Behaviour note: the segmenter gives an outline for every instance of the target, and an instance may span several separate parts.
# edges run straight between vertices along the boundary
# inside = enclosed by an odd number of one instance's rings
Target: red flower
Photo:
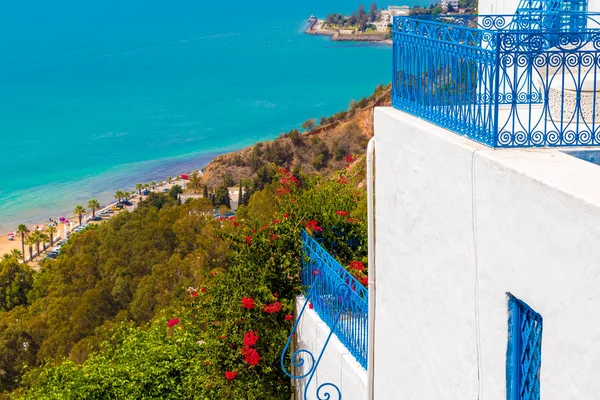
[[[259,338],[255,333],[251,331],[246,333],[244,339],[244,343],[246,347],[254,346],[257,342]]]
[[[283,218],[286,219],[288,219],[289,216],[286,212],[284,215],[283,213]]]
[[[206,293],[207,289],[204,287],[203,286],[200,290],[201,293]]]
[[[210,274],[213,278],[214,277],[218,274],[214,271],[211,271]]]
[[[348,182],[349,182],[347,178],[343,176],[340,176],[338,179],[338,183],[343,184],[348,184]]]
[[[272,222],[272,224],[279,224],[281,221],[282,220],[274,219]]]
[[[281,311],[282,307],[281,303],[277,301],[277,302],[274,303],[269,305],[265,304],[263,307],[263,311],[271,314]]]
[[[236,379],[238,372],[234,371],[227,371],[225,374],[226,379],[231,381],[232,380]]]
[[[292,319],[294,318],[293,315],[289,314],[285,316],[285,320],[288,321],[294,320]]]
[[[349,218],[345,221],[347,222],[356,224],[359,223],[359,220],[355,218]]]
[[[320,271],[319,271],[318,267],[316,270],[315,268],[312,272],[312,273],[314,276],[318,276]]]
[[[351,155],[346,155],[345,160],[345,162],[349,164],[354,162],[355,160],[355,158]]]
[[[235,227],[239,226],[239,224],[236,220],[235,222],[234,220],[233,225]]]
[[[205,365],[210,365],[210,362],[209,361],[205,361]]]
[[[273,241],[274,241],[278,240],[278,236],[276,234],[272,234],[270,240]]]
[[[318,227],[318,222],[315,220],[309,220],[305,222],[305,226],[308,231],[310,232],[314,231],[315,232],[319,232],[323,230],[319,225]]]
[[[251,348],[246,348],[245,355],[245,361],[250,365],[256,365],[258,364],[260,360],[260,356],[258,352],[255,349]]]
[[[290,174],[287,170],[286,168],[282,167],[280,167],[278,171],[278,172],[280,175],[289,176]]]
[[[252,243],[251,236],[246,236],[245,239],[246,243],[249,245],[253,244]]]
[[[196,291],[194,291],[190,293],[190,295],[193,299],[194,298],[198,297],[198,292]]]
[[[360,282],[362,285],[366,287],[367,285],[368,287],[368,277],[363,277]]]
[[[337,211],[336,213],[337,215],[346,216],[348,215],[348,212],[346,211]]]
[[[309,309],[311,309],[311,311],[314,307],[312,303],[309,303]]]
[[[249,309],[253,309],[255,306],[254,300],[253,298],[245,297],[246,298],[242,298],[241,303],[244,308]]]
[[[179,323],[181,321],[177,318],[175,318],[168,321],[168,326],[169,328],[173,327]]]
[[[274,295],[273,296],[276,298],[280,297],[278,296],[280,295],[276,292],[272,294]]]
[[[354,270],[362,272],[365,268],[363,263],[359,261],[354,261],[350,263],[349,267]]]

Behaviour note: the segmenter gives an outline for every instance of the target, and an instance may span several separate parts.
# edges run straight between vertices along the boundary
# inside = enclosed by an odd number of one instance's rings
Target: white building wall
[[[478,10],[479,14],[514,14],[520,1],[521,0],[479,0],[478,5]],[[596,12],[600,12],[600,0],[588,0],[588,11]]]
[[[318,398],[316,394],[317,388],[322,385],[328,383],[335,384],[340,390],[344,400],[365,400],[367,395],[367,373],[334,334],[327,347],[313,379],[308,387],[307,400],[314,400]],[[317,359],[330,332],[329,328],[319,317],[315,312],[307,307],[300,321],[296,337],[296,350],[304,349],[310,351],[313,355]],[[296,399],[303,399],[309,377],[296,381]],[[311,366],[309,357],[304,355],[305,366],[294,371],[294,375],[300,376],[308,372]],[[332,400],[338,398],[336,390],[325,386],[320,393],[321,399],[327,398],[324,393],[329,392]],[[296,315],[299,314],[305,302],[305,298],[301,296],[296,299]]]
[[[375,122],[376,152],[376,219],[377,305],[375,335],[375,399],[419,399],[506,400],[507,291],[522,299],[544,317],[541,381],[542,399],[598,399],[600,391],[600,246],[600,167],[553,150],[493,150],[396,110],[376,109]]]

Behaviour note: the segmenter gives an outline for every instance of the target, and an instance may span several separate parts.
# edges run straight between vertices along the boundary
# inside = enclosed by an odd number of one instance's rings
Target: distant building
[[[406,5],[402,6],[390,6],[388,7],[388,11],[391,17],[396,16],[404,15],[408,15],[410,11],[410,7]]]
[[[458,0],[442,0],[441,4],[442,6],[442,8],[446,9],[450,6],[455,9],[458,9]]]

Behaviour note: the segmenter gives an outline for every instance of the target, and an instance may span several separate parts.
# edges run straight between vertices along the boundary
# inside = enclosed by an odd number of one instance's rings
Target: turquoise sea
[[[280,2],[275,0],[212,2],[193,0],[163,1],[116,0],[56,1],[24,0],[5,3],[0,18],[0,36],[4,39],[0,55],[0,233],[12,230],[18,222],[32,223],[63,215],[93,197],[106,203],[117,189],[130,190],[137,182],[163,179],[179,172],[201,168],[213,155],[276,137],[310,118],[324,116],[346,108],[350,100],[369,94],[377,84],[391,79],[391,47],[383,45],[333,43],[327,38],[302,35],[309,15],[324,16],[331,12],[351,12],[359,3],[347,0]],[[428,4],[424,0],[403,1],[403,5]]]

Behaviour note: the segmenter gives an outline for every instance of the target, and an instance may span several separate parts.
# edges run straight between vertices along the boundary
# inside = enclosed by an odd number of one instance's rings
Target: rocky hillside
[[[315,122],[309,120],[302,126],[313,129],[302,132],[296,129],[272,141],[258,143],[253,146],[217,157],[205,168],[203,179],[205,184],[211,189],[223,184],[224,180],[237,183],[241,180],[253,178],[262,166],[271,163],[293,169],[300,166],[306,173],[316,172],[326,176],[337,170],[342,169],[346,164],[345,160],[348,155],[361,154],[365,152],[368,140],[373,136],[373,117],[374,107],[389,106],[391,102],[390,86],[378,86],[371,97],[350,104],[349,111],[343,111],[321,121],[317,127]]]

